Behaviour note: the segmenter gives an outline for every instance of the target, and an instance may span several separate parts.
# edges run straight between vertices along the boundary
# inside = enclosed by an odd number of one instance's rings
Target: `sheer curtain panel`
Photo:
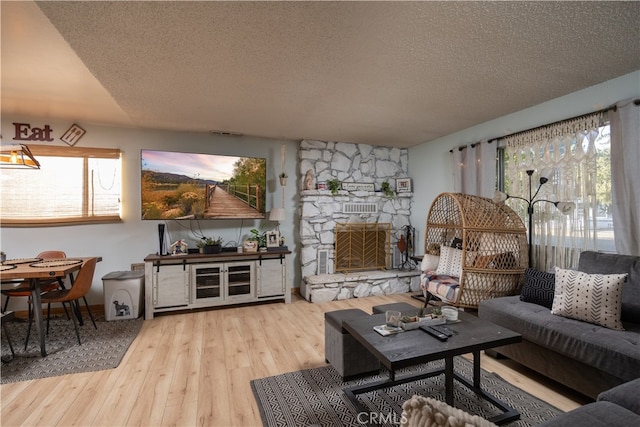
[[[482,141],[482,142],[454,149],[451,152],[452,164],[452,168],[454,176],[454,192],[467,194],[491,198],[495,190],[496,172],[496,161],[497,143]]]
[[[611,160],[612,182],[612,210],[616,249],[621,254],[640,256],[640,105],[640,100],[628,100],[618,103],[615,110],[611,112]]]

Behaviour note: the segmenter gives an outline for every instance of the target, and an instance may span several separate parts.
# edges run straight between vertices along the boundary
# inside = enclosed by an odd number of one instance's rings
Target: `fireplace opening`
[[[391,223],[337,223],[335,230],[335,267],[334,271],[343,273],[351,271],[386,269],[390,268],[390,237]]]

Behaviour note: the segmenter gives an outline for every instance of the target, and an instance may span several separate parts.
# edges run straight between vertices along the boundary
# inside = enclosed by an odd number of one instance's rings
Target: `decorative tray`
[[[441,325],[446,323],[446,319],[442,315],[434,318],[429,317],[420,318],[416,321],[412,322],[400,322],[400,327],[406,331],[416,329],[422,326],[437,325]]]

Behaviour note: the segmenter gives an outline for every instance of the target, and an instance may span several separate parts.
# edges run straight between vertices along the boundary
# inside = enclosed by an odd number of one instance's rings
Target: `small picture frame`
[[[77,124],[74,124],[59,138],[64,142],[70,146],[74,146],[84,135],[87,132]]]
[[[326,182],[318,182],[317,185],[317,190],[326,190],[327,186],[326,188]]]
[[[266,232],[266,242],[267,248],[278,247],[280,246],[280,240],[279,231],[275,230],[271,231]]]
[[[399,193],[404,193],[411,192],[412,190],[412,186],[411,179],[409,178],[400,178],[396,179],[396,192]]]

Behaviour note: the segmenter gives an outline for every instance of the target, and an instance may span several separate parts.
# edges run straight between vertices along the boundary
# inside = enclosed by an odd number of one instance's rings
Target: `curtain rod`
[[[617,111],[617,105],[614,105],[603,109],[588,113],[560,120],[550,123],[534,127],[524,130],[516,132],[511,133],[500,137],[496,137],[488,140],[488,142],[496,141],[502,139],[519,134],[528,132],[550,126],[553,126],[565,122],[586,117],[589,116],[600,113],[604,113],[610,111]],[[640,106],[640,99],[636,99],[632,101],[635,106]]]
[[[495,141],[522,133],[529,132],[538,129],[546,127],[581,118],[595,114],[602,113],[610,111],[617,111],[617,105],[613,105],[603,109],[588,113],[560,120],[550,123],[534,127],[524,130],[516,132],[511,133],[500,137],[495,137],[487,140],[486,143],[491,143]],[[461,151],[465,149],[469,146],[473,147],[481,142],[476,142],[478,143],[468,144],[457,147],[458,151]],[[640,107],[640,99],[633,99],[633,104]],[[455,148],[448,150],[451,154]]]

